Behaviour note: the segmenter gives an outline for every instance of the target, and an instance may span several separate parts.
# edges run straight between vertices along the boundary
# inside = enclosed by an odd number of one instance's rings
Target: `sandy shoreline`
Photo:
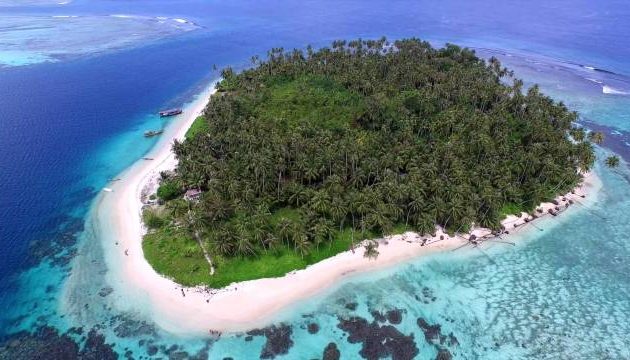
[[[342,253],[299,271],[295,271],[280,278],[254,280],[231,285],[219,291],[208,292],[198,288],[185,288],[156,273],[144,258],[141,243],[144,232],[140,217],[142,204],[140,198],[147,183],[154,181],[159,172],[173,168],[177,165],[170,145],[173,139],[182,139],[193,121],[203,110],[213,86],[205,91],[193,102],[184,109],[184,113],[168,127],[160,140],[147,156],[153,160],[140,160],[120,175],[121,181],[111,184],[112,192],[102,193],[96,212],[99,224],[108,271],[106,279],[115,290],[114,305],[124,310],[140,312],[150,317],[159,326],[167,331],[182,335],[208,335],[210,330],[225,332],[241,331],[266,325],[282,310],[299,301],[319,293],[340,283],[342,279],[358,273],[385,268],[426,254],[456,249],[467,244],[467,240],[459,236],[451,237],[438,230],[434,238],[429,238],[427,245],[421,246],[422,237],[412,233],[393,236],[381,241],[378,258],[374,260],[363,258],[363,248]],[[599,187],[599,179],[592,173],[576,191],[557,198],[558,205],[550,203],[541,204],[541,215],[549,218],[548,209],[565,208],[570,201],[578,205],[585,200],[580,196]],[[525,224],[526,217],[511,216],[503,221],[506,230],[512,232],[535,227]],[[487,229],[476,229],[472,232],[478,237],[490,234]]]

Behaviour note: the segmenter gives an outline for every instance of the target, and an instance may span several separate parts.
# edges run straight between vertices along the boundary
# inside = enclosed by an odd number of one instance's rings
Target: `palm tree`
[[[436,222],[434,218],[431,218],[428,214],[424,213],[419,213],[416,222],[416,228],[419,233],[423,235],[426,234],[431,234],[436,231],[435,230],[436,226]]]
[[[267,249],[274,250],[278,247],[279,243],[279,240],[277,236],[271,232],[267,232],[264,241],[264,245],[265,245]]]
[[[321,214],[327,214],[329,211],[331,206],[331,202],[327,192],[324,190],[319,190],[314,193],[310,200],[310,204],[311,208]]]
[[[589,140],[598,145],[602,144],[605,138],[604,134],[602,132],[598,131],[594,132],[590,132],[589,135]]]
[[[229,256],[234,255],[235,246],[233,232],[226,228],[220,228],[212,237],[212,241],[214,249],[219,253],[225,256]]]
[[[319,248],[319,245],[325,241],[330,241],[333,235],[333,228],[332,224],[329,220],[325,219],[319,219],[311,226],[310,231],[311,236],[316,247]]]
[[[344,225],[344,220],[348,212],[346,203],[344,201],[341,197],[335,197],[330,205],[329,212],[332,218],[335,222],[339,223],[340,231]]]
[[[253,245],[248,236],[244,236],[244,234],[240,234],[236,242],[236,252],[240,255],[245,257],[250,256],[255,254],[255,250]]]
[[[306,190],[304,186],[295,182],[291,182],[288,187],[288,202],[298,207],[308,199],[307,195]]]
[[[585,132],[584,128],[581,128],[575,127],[570,130],[570,134],[576,142],[581,142],[584,140],[585,136]]]
[[[619,166],[620,160],[618,156],[614,155],[607,157],[605,161],[606,165],[611,168],[615,168]]]
[[[289,240],[292,234],[292,230],[294,226],[293,221],[287,218],[283,217],[284,218],[281,218],[277,226],[276,230],[280,239],[283,243],[285,240],[288,248],[289,242]]]
[[[294,242],[296,251],[300,254],[302,258],[310,253],[310,249],[311,244],[308,240],[308,238],[306,234],[302,233],[294,237]]]
[[[365,247],[364,256],[365,257],[369,259],[374,260],[378,257],[379,253],[378,248],[378,244],[375,240],[370,240],[366,243]]]
[[[584,142],[577,144],[576,152],[577,160],[577,164],[579,168],[583,171],[589,171],[594,162],[595,158],[592,145],[589,143]]]

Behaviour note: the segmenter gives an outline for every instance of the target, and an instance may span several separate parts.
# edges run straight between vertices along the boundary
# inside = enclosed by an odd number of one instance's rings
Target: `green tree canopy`
[[[497,229],[503,216],[512,209],[528,209],[574,187],[581,179],[580,171],[590,169],[595,158],[590,140],[600,142],[600,135],[586,136],[583,129],[572,126],[577,114],[542,94],[536,85],[523,92],[523,84],[494,58],[484,62],[471,50],[452,45],[436,50],[426,42],[411,38],[391,43],[383,40],[338,41],[317,51],[271,49],[265,61],[256,57],[252,68],[239,73],[226,69],[214,95],[204,111],[205,125],[196,130],[198,134],[173,145],[179,164],[175,180],[186,188],[199,188],[205,192],[200,201],[190,205],[192,212],[198,213],[213,249],[226,256],[251,256],[282,245],[303,256],[330,240],[334,229],[352,228],[354,232],[390,233],[401,223],[422,233],[434,231],[436,224],[457,232],[467,229],[474,223]],[[167,201],[173,193],[170,183],[161,186],[158,195]]]

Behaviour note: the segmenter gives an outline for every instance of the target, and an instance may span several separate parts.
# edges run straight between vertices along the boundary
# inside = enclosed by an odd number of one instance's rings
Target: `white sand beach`
[[[394,236],[381,240],[378,250],[380,254],[375,261],[363,257],[363,248],[342,253],[299,271],[295,271],[280,278],[261,279],[234,284],[218,291],[209,291],[199,288],[185,288],[155,272],[144,257],[141,244],[144,231],[141,221],[141,195],[148,183],[155,182],[160,171],[172,169],[177,165],[171,149],[172,139],[182,139],[195,118],[203,111],[211,90],[208,89],[183,112],[167,129],[154,149],[145,156],[154,160],[140,160],[120,175],[121,180],[109,185],[112,191],[102,193],[97,210],[99,225],[108,235],[102,238],[108,270],[107,279],[115,291],[114,304],[124,310],[143,312],[165,330],[182,336],[189,335],[210,334],[214,331],[225,332],[241,331],[266,325],[282,310],[299,301],[315,295],[340,283],[342,279],[358,273],[380,269],[427,254],[455,249],[468,243],[469,235],[451,237],[438,230],[435,237],[429,238],[410,233]],[[539,215],[550,218],[549,209],[564,209],[570,201],[579,206],[584,200],[581,195],[593,192],[599,185],[598,177],[592,174],[587,176],[583,184],[572,193],[557,197],[558,204],[546,203],[541,205]],[[526,213],[522,217],[511,216],[504,220],[504,226],[510,233],[535,227]],[[478,237],[490,234],[488,229],[476,229],[472,232]],[[422,247],[422,239],[428,239],[427,244]]]

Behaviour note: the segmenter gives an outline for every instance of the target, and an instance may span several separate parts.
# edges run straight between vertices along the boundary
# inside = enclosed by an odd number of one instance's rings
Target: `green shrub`
[[[150,209],[145,209],[143,212],[143,220],[146,225],[149,229],[157,229],[162,227],[166,223],[165,219],[160,216],[157,212],[157,211]]]
[[[176,198],[182,194],[181,188],[175,183],[171,181],[164,181],[159,187],[157,191],[157,196],[161,199],[165,201],[171,200]]]
[[[191,139],[198,135],[198,134],[206,132],[209,128],[206,119],[202,116],[198,116],[195,120],[191,126],[187,131],[185,137],[187,139]]]

